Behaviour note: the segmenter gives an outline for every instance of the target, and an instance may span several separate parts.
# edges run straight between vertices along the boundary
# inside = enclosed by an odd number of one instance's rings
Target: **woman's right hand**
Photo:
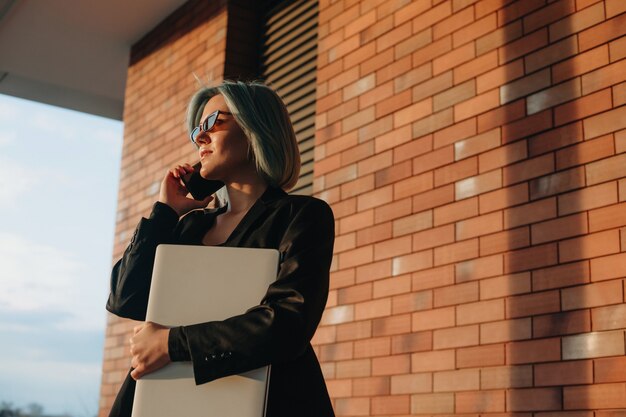
[[[188,191],[180,178],[184,174],[193,172],[193,167],[189,164],[185,163],[184,165],[178,165],[167,172],[161,184],[160,190],[159,201],[168,205],[176,211],[179,217],[194,209],[206,207],[213,198],[212,194],[203,200],[197,200],[187,197]]]

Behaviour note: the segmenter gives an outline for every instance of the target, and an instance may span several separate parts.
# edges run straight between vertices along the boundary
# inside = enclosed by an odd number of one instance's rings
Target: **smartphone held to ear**
[[[200,175],[201,162],[197,162],[193,167],[194,171],[183,176],[180,177],[189,192],[195,200],[202,200],[224,186],[224,182],[217,180],[207,180]]]

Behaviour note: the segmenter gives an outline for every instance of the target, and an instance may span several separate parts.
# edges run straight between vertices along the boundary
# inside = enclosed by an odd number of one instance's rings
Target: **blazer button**
[[[216,354],[212,354],[211,357],[211,359],[215,360],[217,357],[217,355]]]
[[[205,361],[209,361],[209,359],[206,355],[204,358]]]
[[[232,354],[233,353],[229,351],[225,353],[225,357],[227,357],[227,358],[231,356]]]

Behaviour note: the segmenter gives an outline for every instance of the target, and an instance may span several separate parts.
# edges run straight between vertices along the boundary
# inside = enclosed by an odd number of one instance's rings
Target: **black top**
[[[249,309],[243,314],[222,320],[172,328],[168,342],[170,356],[173,361],[191,360],[197,385],[222,377],[237,374],[272,364],[267,413],[267,417],[308,416],[325,417],[334,415],[319,363],[310,344],[327,301],[330,269],[334,239],[334,218],[331,208],[323,201],[312,197],[289,195],[279,188],[269,187],[246,214],[227,240],[219,246],[278,249],[281,256],[277,279],[269,288],[260,304]],[[168,205],[156,201],[148,219],[142,218],[123,256],[113,267],[111,278],[111,290],[106,307],[112,314],[136,320],[145,320],[153,264],[157,245],[163,243],[200,245],[204,235],[225,208],[193,210],[179,219],[177,213]],[[128,375],[119,393],[110,416],[130,416],[135,381]]]

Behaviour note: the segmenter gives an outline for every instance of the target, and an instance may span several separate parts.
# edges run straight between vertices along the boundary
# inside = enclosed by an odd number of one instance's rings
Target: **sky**
[[[121,122],[2,95],[0,95],[0,400],[22,407],[33,402],[41,404],[47,414],[69,413],[73,416],[95,416],[98,407],[106,313],[104,308],[109,289],[120,164],[123,126]]]

